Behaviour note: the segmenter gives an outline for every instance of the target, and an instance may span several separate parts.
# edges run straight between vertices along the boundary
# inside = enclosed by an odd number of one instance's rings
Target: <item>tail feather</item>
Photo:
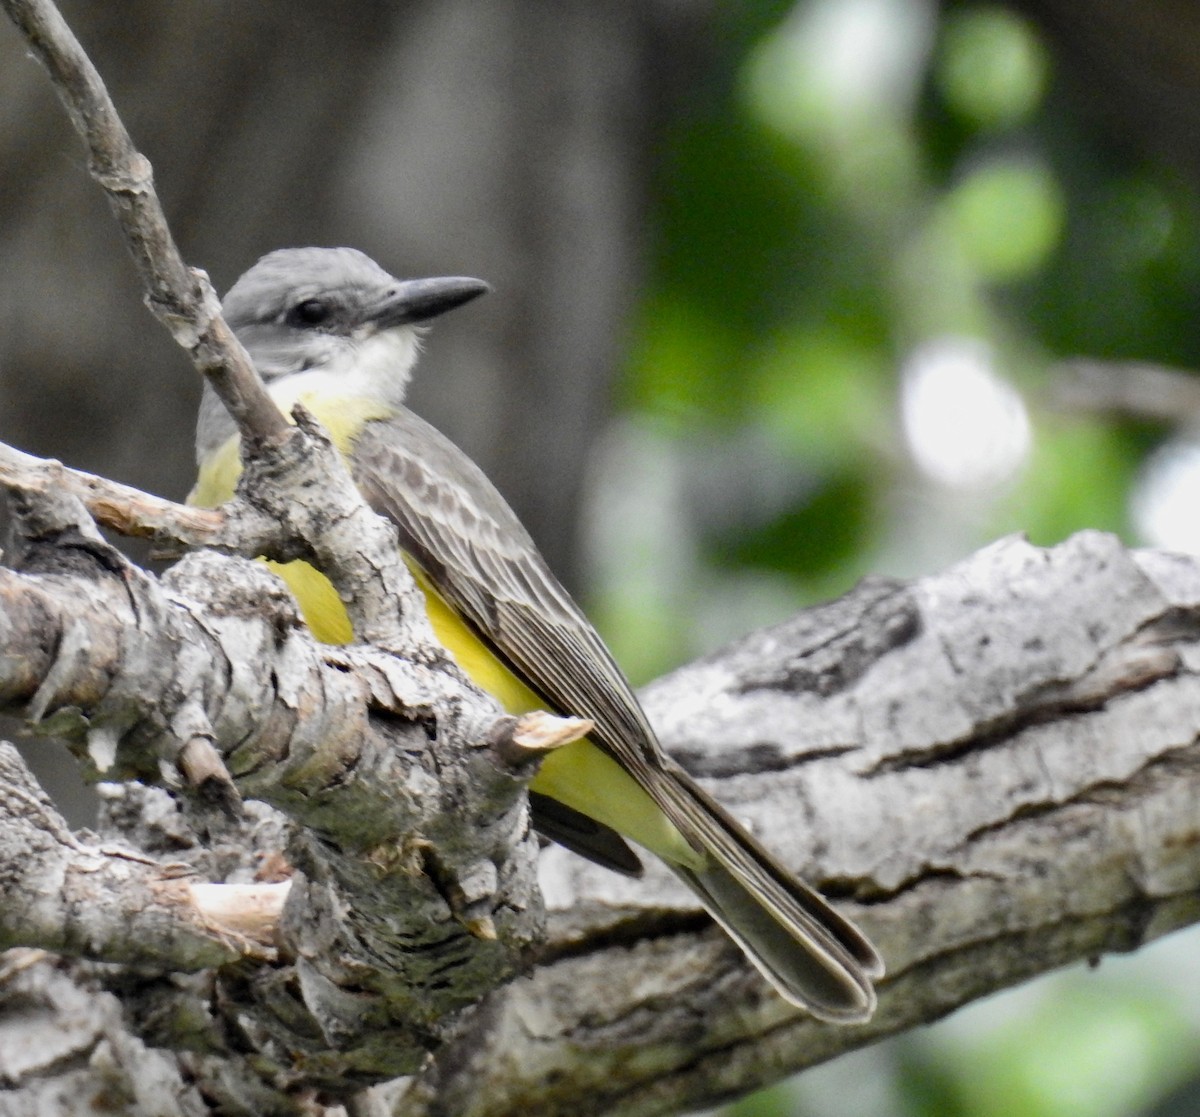
[[[675,800],[688,822],[689,836],[704,848],[708,862],[700,868],[672,864],[672,869],[694,891],[707,910],[783,997],[822,1019],[843,1023],[866,1021],[877,1004],[872,982],[884,973],[883,962],[874,947],[852,922],[832,908],[821,896],[790,873],[684,772],[673,767],[662,784],[671,784],[668,796]]]
[[[682,867],[671,866],[696,894],[710,914],[781,996],[822,1020],[841,1023],[865,1022],[873,1014],[876,1001],[872,984],[857,965],[811,930],[777,920],[735,874],[720,865],[698,873]]]

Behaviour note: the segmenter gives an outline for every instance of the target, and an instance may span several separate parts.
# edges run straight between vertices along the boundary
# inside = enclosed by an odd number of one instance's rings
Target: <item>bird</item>
[[[326,428],[368,504],[396,526],[406,562],[422,592],[434,634],[467,674],[511,715],[538,710],[589,719],[595,726],[588,737],[547,753],[529,787],[532,821],[540,834],[615,871],[637,876],[643,868],[629,841],[663,860],[784,999],[821,1020],[852,1024],[868,1020],[876,1007],[875,983],[885,972],[879,952],[855,925],[783,865],[663,750],[631,686],[599,635],[549,568],[529,534],[481,469],[450,440],[404,405],[427,322],[486,293],[487,283],[467,277],[398,279],[356,248],[278,249],[262,257],[232,285],[221,304],[224,317],[247,351],[272,398],[286,416],[300,402]],[[233,495],[241,467],[237,429],[210,386],[205,386],[196,427],[197,481],[189,499],[195,505],[216,507]],[[343,604],[326,577],[307,563],[272,564],[291,590],[315,639],[334,645],[355,639]]]

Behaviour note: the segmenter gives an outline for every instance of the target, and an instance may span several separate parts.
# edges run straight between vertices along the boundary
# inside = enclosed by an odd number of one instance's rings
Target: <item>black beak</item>
[[[367,318],[383,329],[403,324],[424,322],[466,303],[489,291],[489,285],[482,280],[463,277],[446,277],[398,281],[368,313]]]

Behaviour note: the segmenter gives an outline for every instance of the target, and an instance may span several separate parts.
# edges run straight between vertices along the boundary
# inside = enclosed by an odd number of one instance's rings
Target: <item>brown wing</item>
[[[448,602],[520,677],[557,712],[591,718],[597,725],[595,739],[634,773],[663,767],[662,753],[627,680],[592,626],[546,565],[534,543],[510,508],[479,468],[435,428],[404,409],[393,418],[367,424],[353,451],[353,474],[370,505],[398,525],[403,543]]]
[[[702,869],[672,866],[781,992],[828,1019],[865,1020],[875,1003],[870,979],[883,971],[875,950],[854,926],[785,869],[662,752],[625,677],[586,618],[547,567],[521,523],[481,471],[445,437],[410,411],[402,410],[391,419],[367,423],[354,449],[353,474],[370,505],[397,524],[405,546],[448,602],[490,646],[555,711],[589,717],[597,727],[591,738],[611,753],[657,803],[690,844],[707,855]],[[607,858],[586,842],[572,843],[573,820],[547,819],[550,834],[558,827],[573,848],[606,864]]]

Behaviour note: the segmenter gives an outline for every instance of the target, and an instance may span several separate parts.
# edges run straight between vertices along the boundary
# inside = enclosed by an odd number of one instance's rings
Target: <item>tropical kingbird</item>
[[[701,903],[784,997],[821,1018],[845,1023],[868,1019],[876,1003],[872,980],[884,972],[878,953],[860,931],[778,862],[663,752],[629,684],[599,636],[550,570],[514,513],[477,466],[444,436],[403,406],[423,323],[484,293],[488,285],[467,277],[398,280],[357,250],[307,248],[276,251],[264,257],[234,284],[222,304],[225,315],[285,415],[300,401],[328,430],[370,506],[396,524],[407,561],[422,591],[435,635],[470,676],[513,714],[539,709],[593,720],[592,735],[547,754],[529,789],[533,819],[541,833],[610,868],[636,875],[641,867],[626,838],[657,855],[693,890]],[[235,426],[213,392],[206,386],[197,431],[198,481],[190,500],[213,507],[232,496],[241,467]],[[315,637],[329,644],[354,639],[346,612],[331,584],[311,566],[299,562],[278,566]]]

